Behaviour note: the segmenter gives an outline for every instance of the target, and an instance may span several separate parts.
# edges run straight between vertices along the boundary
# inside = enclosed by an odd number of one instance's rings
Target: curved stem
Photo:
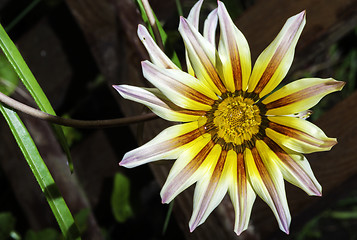
[[[78,128],[103,128],[121,126],[139,122],[151,120],[157,117],[154,113],[150,113],[137,116],[121,118],[114,119],[98,120],[84,120],[68,119],[46,113],[17,101],[0,92],[0,102],[1,102],[14,109],[29,115],[33,117],[37,118],[53,123],[60,125]]]

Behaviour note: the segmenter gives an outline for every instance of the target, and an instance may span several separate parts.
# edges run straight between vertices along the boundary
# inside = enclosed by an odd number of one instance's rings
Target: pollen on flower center
[[[242,145],[246,141],[250,141],[253,135],[257,134],[259,132],[259,128],[261,121],[260,109],[251,98],[245,98],[240,95],[229,94],[225,96],[220,100],[215,103],[211,111],[207,115],[207,128],[217,141],[227,145],[234,145],[232,146]]]

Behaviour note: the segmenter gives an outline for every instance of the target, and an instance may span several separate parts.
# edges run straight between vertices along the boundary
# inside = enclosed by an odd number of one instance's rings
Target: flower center
[[[240,95],[226,95],[223,99],[216,102],[212,109],[207,115],[207,128],[217,141],[222,143],[220,139],[224,140],[224,145],[230,145],[237,146],[241,145],[245,142],[251,140],[253,136],[259,132],[259,128],[262,121],[259,108],[251,98],[245,98]]]

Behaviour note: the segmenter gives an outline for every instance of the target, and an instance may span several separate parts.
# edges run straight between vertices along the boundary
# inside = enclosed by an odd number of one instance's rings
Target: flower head
[[[168,203],[184,190],[196,182],[192,217],[189,224],[191,232],[203,222],[228,192],[234,207],[236,217],[234,229],[238,235],[247,228],[253,204],[257,195],[269,205],[277,219],[280,229],[288,233],[291,219],[284,188],[284,179],[301,188],[310,195],[321,195],[321,186],[317,181],[303,153],[307,153],[330,150],[336,143],[336,139],[327,137],[322,130],[305,119],[310,113],[308,109],[318,103],[321,98],[329,93],[343,89],[344,83],[332,79],[308,78],[297,80],[273,92],[283,79],[292,64],[295,46],[305,24],[305,11],[289,18],[276,38],[260,55],[252,69],[249,46],[245,38],[232,21],[223,3],[218,0],[218,8],[210,13],[204,23],[203,36],[198,32],[199,12],[203,1],[200,0],[192,9],[187,19],[181,17],[179,31],[185,43],[188,73],[181,71],[159,48],[142,25],[138,26],[138,35],[149,53],[151,61],[142,61],[143,76],[157,88],[142,88],[125,85],[114,86],[123,97],[146,105],[159,116],[167,120],[181,123],[165,129],[156,137],[144,145],[125,154],[120,166],[132,167],[163,159],[176,159],[161,192],[162,202]],[[216,49],[216,30],[218,23],[220,28],[219,44]]]

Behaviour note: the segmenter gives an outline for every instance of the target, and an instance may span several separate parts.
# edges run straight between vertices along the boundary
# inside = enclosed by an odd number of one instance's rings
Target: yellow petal
[[[289,232],[289,227],[291,218],[285,194],[284,184],[283,177],[277,165],[272,161],[270,157],[273,152],[260,140],[256,140],[256,148],[251,149],[246,149],[245,154],[245,160],[248,172],[249,179],[254,190],[269,206],[272,210],[279,224],[279,228],[283,231],[287,233]]]
[[[126,153],[119,165],[129,168],[135,167],[143,164],[159,160],[166,159],[175,159],[179,157],[181,152],[188,148],[194,141],[202,135],[201,133],[202,131],[199,126],[197,121],[188,123],[176,125],[169,127],[164,130],[153,139],[144,145]]]
[[[286,75],[292,63],[294,55],[295,47],[305,24],[305,11],[304,11],[288,19],[282,29],[274,40],[261,54],[258,58],[253,68],[252,74],[249,83],[248,92],[255,92],[261,98],[270,93],[283,79]]]
[[[216,70],[216,66],[221,64],[218,54],[216,50],[212,44],[206,39],[188,22],[182,17],[180,19],[179,31],[184,41],[188,54],[191,63],[194,70],[194,72],[198,79],[205,82],[217,95],[220,95],[226,91],[226,89],[222,82],[221,78]]]
[[[192,111],[185,109],[181,108],[174,104],[156,88],[142,88],[133,86],[125,85],[114,85],[113,87],[118,91],[123,98],[137,102],[143,104],[152,110],[156,114],[160,117],[167,120],[171,121],[182,122],[186,122],[195,121],[205,114],[205,111]]]
[[[268,117],[269,122],[268,127],[266,130],[266,135],[280,145],[288,148],[294,151],[301,153],[310,153],[320,151],[326,151],[331,149],[337,142],[335,138],[328,138],[321,129],[312,123],[306,120],[298,118],[282,116],[276,116],[272,117]]]
[[[225,6],[222,2],[218,2],[218,14],[220,26],[221,34],[221,38],[219,44],[219,52],[222,63],[224,78],[224,82],[228,90],[231,92],[243,90],[244,92],[247,88],[248,80],[250,76],[251,70],[251,60],[249,46],[244,36],[238,29],[234,24],[229,15]]]
[[[304,79],[300,79],[286,85],[280,89],[270,95],[261,102],[266,105],[267,111],[266,115],[285,115],[292,114],[304,111],[312,107],[318,103],[324,96],[332,92],[341,90],[345,84],[344,82],[338,81],[331,78],[327,79],[313,78],[308,78]]]
[[[214,146],[213,142],[211,140],[210,136],[203,136],[198,139],[185,151],[184,151],[176,161],[171,169],[168,177],[160,193],[163,203],[168,203],[172,201],[177,195],[190,186],[202,177],[206,173],[210,166],[210,163],[206,159],[209,154]]]
[[[198,80],[192,76],[180,70],[172,69],[166,69],[160,68],[145,60],[142,64],[143,73],[144,77],[148,80],[154,85],[168,98],[174,103],[179,106],[186,109],[195,110],[200,110],[207,111],[211,109],[211,105],[213,105],[214,101],[217,97],[211,89]]]
[[[314,195],[321,196],[321,186],[316,179],[306,158],[301,154],[295,152],[283,147],[281,147],[274,142],[268,138],[265,138],[264,141],[274,153],[271,159],[276,162],[280,169],[283,174],[284,178],[291,183],[300,188],[310,195]]]
[[[243,231],[247,229],[252,209],[256,196],[256,195],[249,182],[244,161],[244,157],[242,153],[237,154],[234,150],[229,150],[227,157],[227,163],[230,167],[229,194],[235,210],[235,219],[234,230],[239,236]]]
[[[209,215],[218,205],[220,203],[227,192],[228,186],[228,180],[229,180],[227,172],[229,168],[226,161],[227,151],[223,150],[220,145],[216,145],[209,157],[211,156],[211,159],[205,160],[212,162],[212,166],[198,181],[195,188],[193,210],[192,216],[189,223],[191,233],[197,227],[204,222]]]

